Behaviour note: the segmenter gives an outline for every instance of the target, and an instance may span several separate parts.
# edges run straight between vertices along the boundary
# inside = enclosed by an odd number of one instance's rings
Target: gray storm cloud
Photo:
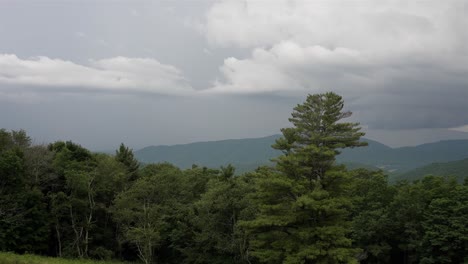
[[[269,93],[284,95],[311,93],[333,90],[349,98],[356,109],[366,109],[370,112],[360,111],[360,119],[372,128],[398,129],[427,128],[446,128],[468,124],[468,115],[459,114],[468,110],[468,104],[464,98],[468,98],[468,55],[462,47],[468,45],[467,37],[468,19],[465,15],[468,10],[467,1],[427,1],[423,3],[419,1],[328,1],[280,0],[267,2],[252,0],[241,1],[223,0],[214,4],[207,13],[204,30],[207,39],[213,46],[235,46],[252,48],[251,55],[245,58],[228,57],[220,68],[222,78],[215,82],[210,91],[214,93],[238,93],[242,94]]]

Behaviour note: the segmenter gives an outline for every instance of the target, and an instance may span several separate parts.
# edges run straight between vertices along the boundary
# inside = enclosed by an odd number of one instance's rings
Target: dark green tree
[[[468,263],[468,186],[459,185],[446,193],[443,197],[437,198],[431,201],[427,209],[424,213],[424,221],[421,223],[424,231],[424,236],[422,240],[422,259],[420,263],[426,264],[445,263]]]
[[[259,178],[257,184],[256,198],[260,211],[254,221],[247,221],[243,224],[253,235],[251,254],[261,262],[268,263],[355,263],[358,250],[352,247],[349,236],[350,224],[347,218],[351,202],[345,191],[345,186],[349,177],[344,168],[334,165],[336,155],[340,153],[340,149],[364,146],[358,139],[365,134],[360,131],[359,124],[342,122],[342,119],[349,117],[352,113],[343,111],[344,102],[339,95],[330,92],[323,94],[309,95],[304,103],[296,106],[290,120],[294,127],[282,129],[283,135],[273,147],[283,152],[282,156],[275,160],[277,171]]]
[[[6,251],[43,253],[47,250],[48,214],[43,194],[28,173],[27,164],[27,160],[25,154],[30,146],[30,139],[23,130],[9,132],[1,128],[0,133],[0,250]]]
[[[364,249],[359,256],[360,263],[390,263],[390,255],[393,232],[392,225],[389,215],[389,206],[393,199],[396,190],[388,185],[387,176],[381,171],[369,171],[365,169],[358,169],[351,172],[352,176],[352,183],[349,189],[349,196],[352,197],[353,205],[350,217],[352,220],[352,238],[355,246]]]
[[[122,143],[121,144],[118,150],[116,150],[115,159],[119,162],[126,166],[128,173],[128,177],[130,181],[135,181],[138,177],[138,171],[140,166],[139,162],[135,159],[134,154],[132,149],[130,149]]]
[[[313,189],[322,185],[321,180],[334,164],[336,155],[340,154],[340,149],[366,146],[367,142],[359,142],[360,138],[365,135],[360,130],[359,123],[340,122],[342,119],[350,117],[352,113],[348,111],[343,111],[344,103],[342,97],[332,92],[322,94],[309,95],[304,103],[296,106],[289,121],[293,124],[293,128],[282,128],[283,137],[277,140],[273,148],[283,151],[284,155],[280,156],[276,161],[279,170],[291,177],[296,178],[303,178],[309,181],[309,189]]]
[[[60,196],[60,199],[65,198],[61,203],[54,203],[60,208],[51,208],[53,212],[62,214],[66,212],[66,215],[57,215],[53,218],[63,220],[56,226],[57,242],[61,244],[67,255],[82,257],[89,257],[89,244],[92,237],[91,229],[94,222],[94,216],[96,208],[96,190],[99,176],[96,172],[97,161],[95,157],[86,149],[75,143],[69,141],[67,142],[57,142],[49,146],[49,149],[54,152],[53,166],[58,176],[57,181],[60,188],[49,193],[52,200]],[[57,252],[63,252],[60,248]],[[62,207],[66,204],[66,208]]]
[[[190,222],[193,226],[194,232],[190,246],[185,248],[183,252],[186,256],[186,263],[249,263],[248,252],[248,235],[238,224],[240,220],[249,220],[252,203],[249,198],[249,194],[254,191],[253,185],[248,182],[251,177],[244,176],[232,177],[234,173],[234,167],[229,166],[226,168],[222,168],[219,176],[211,179],[208,183],[207,190],[194,205],[194,214]]]
[[[397,192],[389,207],[391,228],[393,232],[389,236],[388,241],[392,246],[392,263],[463,263],[463,257],[466,256],[467,249],[466,224],[460,224],[466,222],[466,203],[467,197],[466,189],[458,184],[454,178],[449,178],[430,176],[426,177],[413,183],[401,182],[396,185]]]
[[[171,241],[171,232],[177,223],[174,219],[179,213],[185,202],[186,183],[182,173],[178,168],[165,164],[162,166],[152,166],[146,170],[148,174],[137,179],[133,185],[127,190],[119,194],[114,203],[114,218],[119,226],[123,241],[136,247],[138,256],[144,263],[154,263],[164,257],[165,251],[169,251],[167,243]],[[156,174],[150,174],[151,170]]]

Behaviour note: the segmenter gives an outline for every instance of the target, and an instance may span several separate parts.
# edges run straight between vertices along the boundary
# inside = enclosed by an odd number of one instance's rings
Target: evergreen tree
[[[275,160],[277,172],[269,173],[257,180],[257,191],[255,197],[259,205],[258,217],[251,221],[246,221],[242,224],[253,234],[251,254],[261,262],[268,263],[354,263],[359,250],[352,248],[349,236],[349,224],[347,217],[351,202],[344,190],[348,175],[344,168],[334,165],[335,157],[342,148],[365,146],[359,139],[365,134],[360,131],[359,124],[340,122],[343,118],[349,117],[352,113],[343,111],[343,99],[338,95],[330,92],[323,94],[309,95],[304,103],[296,106],[290,120],[294,127],[282,129],[283,136],[272,146],[285,154]]]
[[[126,166],[128,173],[129,180],[133,181],[137,179],[138,177],[138,171],[140,166],[139,162],[135,159],[133,152],[133,150],[128,148],[122,142],[118,150],[116,150],[115,159],[119,162]]]
[[[344,103],[341,96],[331,92],[322,94],[309,95],[304,103],[296,106],[289,121],[293,124],[294,128],[282,128],[283,137],[279,138],[272,147],[285,153],[276,160],[279,170],[291,177],[297,179],[302,178],[308,180],[310,184],[309,189],[319,187],[322,183],[321,179],[324,177],[326,172],[332,168],[335,160],[335,156],[340,153],[340,149],[366,146],[367,142],[360,142],[359,139],[365,134],[360,131],[359,123],[354,123],[340,122],[342,119],[350,117],[352,113],[348,111],[343,111]]]

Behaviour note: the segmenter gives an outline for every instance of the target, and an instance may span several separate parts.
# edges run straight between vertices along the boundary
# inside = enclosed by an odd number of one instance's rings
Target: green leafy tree
[[[24,152],[26,174],[28,175],[28,179],[31,185],[36,185],[42,189],[46,188],[49,181],[54,177],[53,172],[52,160],[53,158],[53,152],[48,149],[47,146],[39,145],[28,147]]]
[[[424,235],[422,239],[422,259],[420,263],[428,264],[431,263],[468,263],[468,186],[458,185],[443,196],[435,199],[431,201],[427,209],[424,213],[424,218],[422,225],[424,231]]]
[[[55,216],[55,219],[62,219],[67,222],[58,227],[64,232],[57,232],[69,239],[64,245],[64,240],[60,238],[60,244],[66,246],[68,254],[80,257],[88,257],[91,235],[90,231],[93,225],[96,206],[95,195],[96,197],[97,176],[96,169],[97,163],[95,158],[89,151],[82,147],[71,142],[57,142],[50,145],[49,149],[55,152],[53,163],[56,171],[61,179],[62,189],[56,193],[63,193],[60,197],[66,197],[66,203],[68,211],[66,216]],[[62,204],[56,204],[61,208],[52,208],[52,212],[63,213]],[[55,192],[52,192],[50,197],[55,198]],[[66,233],[72,230],[72,235]],[[60,248],[59,252],[63,252]]]
[[[259,212],[254,221],[247,221],[243,224],[253,235],[251,254],[261,262],[272,263],[355,263],[358,250],[352,247],[349,235],[349,223],[347,217],[351,203],[344,190],[348,175],[344,168],[335,166],[335,156],[340,153],[340,149],[364,146],[358,139],[365,134],[360,131],[359,124],[342,122],[342,119],[349,117],[352,113],[343,111],[344,104],[341,97],[330,92],[323,94],[309,95],[304,103],[296,106],[290,120],[294,127],[281,129],[284,135],[272,146],[285,154],[275,160],[278,172],[274,172],[258,179],[257,183],[256,199],[259,205]]]
[[[0,232],[0,248],[3,250],[13,250],[17,243],[17,239],[16,229],[20,227],[25,215],[25,211],[18,197],[24,184],[24,162],[22,156],[22,152],[17,149],[9,149],[0,152]]]
[[[222,166],[221,167],[221,173],[224,178],[232,178],[235,174],[235,167],[230,164],[229,163],[226,167]]]
[[[154,255],[161,242],[162,216],[159,200],[159,194],[154,191],[154,182],[149,181],[146,177],[139,180],[127,191],[118,196],[115,203],[114,219],[121,225],[124,239],[136,246],[139,258],[145,263],[153,263],[155,259]]]
[[[194,215],[191,220],[192,225],[195,231],[190,247],[185,248],[184,252],[187,257],[186,262],[191,263],[248,263],[248,235],[238,224],[240,220],[248,220],[251,215],[250,210],[251,205],[249,195],[254,189],[252,185],[248,182],[249,178],[244,176],[234,177],[234,167],[230,166],[221,169],[220,175],[211,179],[208,183],[207,190],[194,205]]]
[[[388,186],[387,176],[381,171],[369,171],[365,169],[352,170],[352,183],[349,189],[349,196],[352,197],[353,203],[352,211],[350,216],[352,220],[352,237],[355,246],[364,249],[359,256],[360,263],[389,263],[391,256],[393,230],[391,221],[389,217],[389,206],[393,199],[395,193],[395,189]]]
[[[119,225],[124,240],[132,244],[137,248],[139,258],[145,263],[152,263],[156,262],[159,256],[157,250],[161,248],[164,240],[168,238],[170,232],[168,231],[173,213],[178,207],[178,199],[183,187],[181,183],[181,171],[174,167],[163,166],[155,175],[150,175],[138,178],[131,187],[117,196],[113,211],[115,220]]]
[[[94,154],[97,164],[94,170],[95,176],[94,181],[93,199],[95,204],[91,229],[93,235],[90,241],[90,250],[89,254],[94,258],[103,259],[109,259],[113,257],[114,253],[119,251],[120,247],[117,234],[117,224],[112,220],[111,208],[117,195],[127,189],[128,184],[127,171],[125,166],[109,155],[101,154]]]
[[[418,263],[423,257],[428,245],[424,245],[424,238],[426,235],[426,231],[430,229],[428,225],[424,226],[423,223],[428,223],[425,215],[433,210],[429,208],[434,200],[441,202],[447,199],[449,194],[457,187],[457,183],[455,179],[446,179],[442,177],[426,176],[426,177],[413,183],[401,182],[396,185],[397,191],[389,207],[389,215],[391,226],[390,226],[393,231],[389,236],[388,240],[392,246],[392,262],[411,263]],[[446,221],[438,227],[434,226],[434,228],[439,228],[448,225]],[[453,240],[444,245],[450,247]]]
[[[10,132],[4,129],[0,129],[0,151],[15,148],[24,149],[30,146],[31,144],[31,140],[30,138],[24,130],[15,131],[15,130],[10,131]]]
[[[44,197],[39,188],[35,186],[27,170],[25,154],[30,146],[30,139],[23,130],[9,132],[1,128],[0,133],[0,250],[20,252],[32,252],[41,253],[47,250],[48,216]]]

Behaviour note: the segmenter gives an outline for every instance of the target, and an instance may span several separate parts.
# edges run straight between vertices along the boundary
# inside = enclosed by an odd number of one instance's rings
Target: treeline
[[[340,149],[366,145],[358,140],[363,135],[358,124],[342,122],[351,113],[343,111],[342,97],[332,93],[309,95],[306,101],[295,108],[291,118],[292,127],[282,129],[283,135],[273,147],[282,151],[283,155],[276,159],[274,167],[261,167],[253,172],[236,177],[233,166],[212,169],[194,166],[184,171],[168,163],[141,165],[136,161],[131,150],[122,144],[114,155],[93,153],[73,142],[58,142],[48,145],[33,145],[25,132],[0,130],[0,250],[75,258],[116,259],[151,263],[466,263],[468,254],[468,183],[460,184],[454,179],[429,176],[419,181],[389,185],[385,173],[360,169],[351,171],[334,163]]]

